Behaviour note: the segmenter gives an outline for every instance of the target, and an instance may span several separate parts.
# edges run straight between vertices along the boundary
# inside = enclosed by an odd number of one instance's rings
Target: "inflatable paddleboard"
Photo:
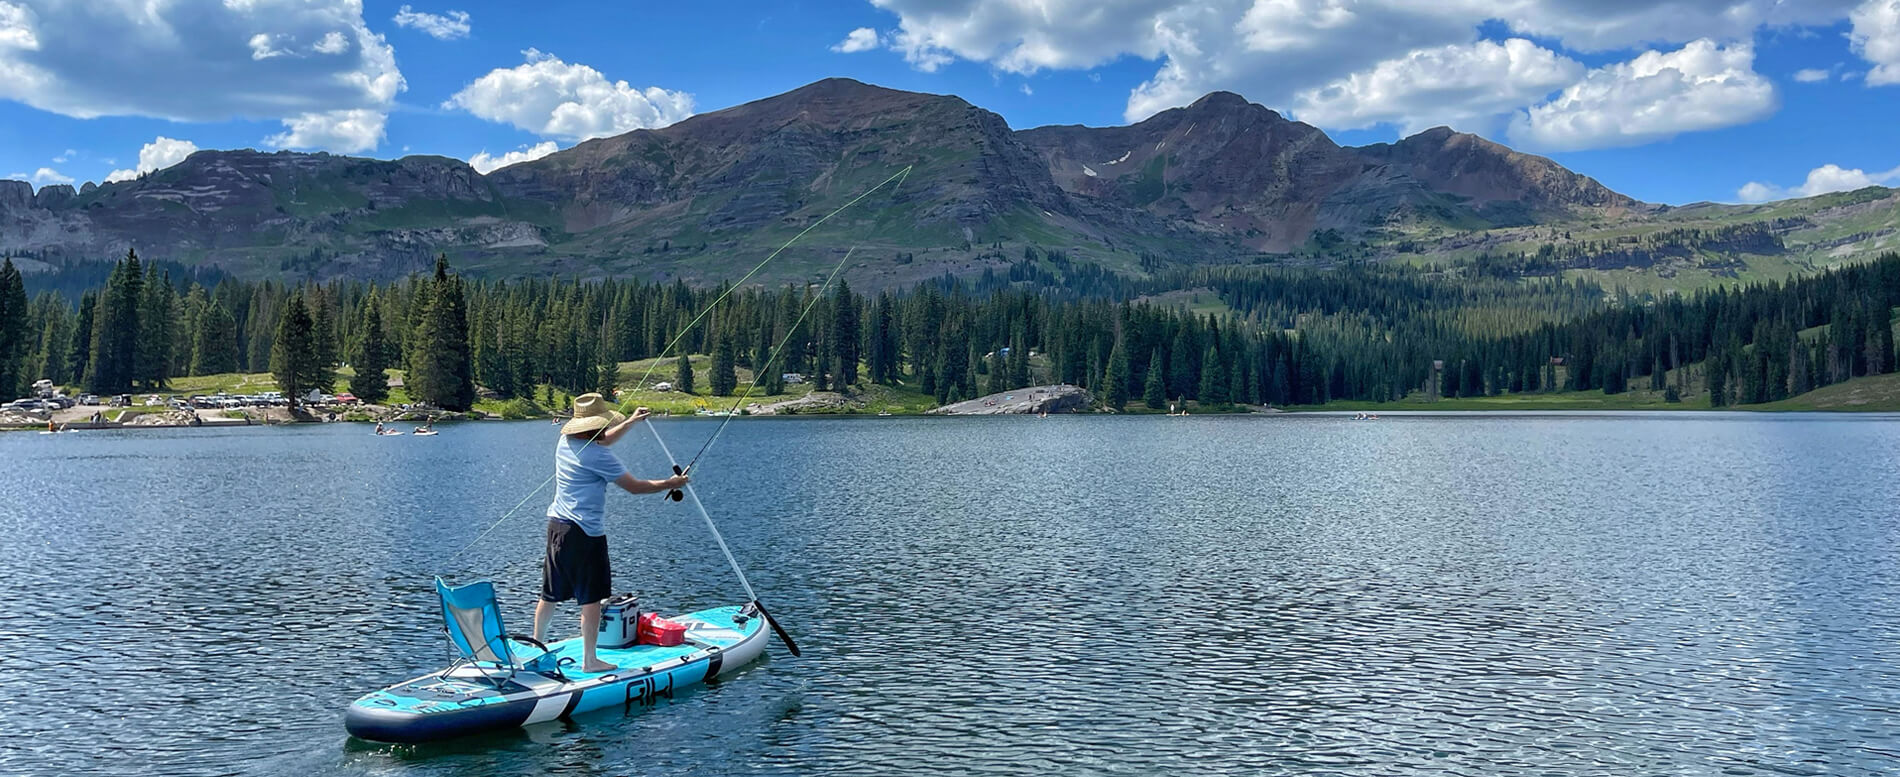
[[[557,671],[537,672],[469,666],[428,674],[358,698],[347,710],[344,724],[351,735],[368,740],[403,743],[428,741],[535,724],[608,707],[619,707],[627,711],[654,706],[661,698],[672,699],[676,692],[730,672],[757,658],[767,642],[765,618],[748,608],[734,606],[705,610],[669,618],[686,626],[685,642],[677,646],[636,645],[623,649],[598,649],[598,658],[620,668],[604,675],[581,672],[582,646],[578,637],[548,645],[567,665]]]
[[[433,436],[440,433],[436,431],[414,431],[411,436]]]

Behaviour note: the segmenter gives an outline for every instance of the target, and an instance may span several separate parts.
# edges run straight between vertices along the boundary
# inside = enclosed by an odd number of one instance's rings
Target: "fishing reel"
[[[684,500],[684,495],[681,489],[674,488],[668,491],[666,498],[676,502],[680,502]],[[684,468],[674,463],[672,470],[675,476],[680,476],[685,475],[690,466]]]

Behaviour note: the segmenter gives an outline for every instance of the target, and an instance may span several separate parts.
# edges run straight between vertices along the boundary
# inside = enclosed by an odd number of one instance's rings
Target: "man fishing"
[[[612,595],[604,520],[605,486],[611,482],[632,494],[649,494],[680,488],[690,480],[684,474],[661,480],[636,480],[607,448],[650,414],[646,408],[639,408],[630,417],[611,409],[600,393],[588,393],[575,398],[572,419],[563,426],[555,448],[555,496],[548,510],[547,541],[542,592],[535,611],[533,637],[542,642],[557,603],[571,599],[581,602],[581,627],[584,651],[583,670],[588,673],[606,673],[619,668],[596,658],[596,648],[602,600]]]

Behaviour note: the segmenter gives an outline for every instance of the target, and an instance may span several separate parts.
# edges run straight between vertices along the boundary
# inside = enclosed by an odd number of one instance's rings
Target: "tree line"
[[[339,364],[353,368],[348,390],[369,402],[386,398],[385,370],[403,368],[409,397],[449,409],[468,409],[481,391],[500,399],[620,388],[620,363],[666,356],[674,361],[659,373],[689,391],[703,386],[718,396],[741,392],[740,369],[756,373],[757,394],[782,394],[787,373],[805,376],[819,389],[898,383],[946,403],[1048,382],[1080,384],[1114,408],[1175,403],[1305,405],[1340,399],[1387,401],[1420,394],[1450,397],[1552,391],[1690,390],[1687,367],[1697,365],[1714,406],[1768,402],[1854,377],[1895,371],[1891,310],[1900,299],[1900,256],[1802,278],[1663,298],[1612,298],[1595,285],[1554,279],[1504,279],[1443,268],[1352,266],[1329,269],[1228,266],[1170,269],[1140,279],[1033,250],[1005,270],[963,280],[947,276],[903,289],[861,294],[847,284],[726,287],[625,279],[500,281],[460,278],[438,257],[434,273],[387,282],[280,283],[221,279],[210,287],[151,266],[130,253],[75,303],[49,290],[27,298],[16,267],[0,264],[0,382],[18,389],[37,377],[103,394],[163,389],[174,376],[271,371],[287,394],[334,389]],[[1196,288],[1216,303],[1190,310],[1169,293]],[[706,376],[698,376],[686,353],[711,356]],[[776,366],[766,363],[780,342],[786,344]]]

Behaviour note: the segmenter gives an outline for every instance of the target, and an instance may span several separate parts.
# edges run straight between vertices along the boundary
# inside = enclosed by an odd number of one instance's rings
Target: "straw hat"
[[[567,435],[597,431],[624,420],[625,416],[613,409],[600,393],[587,393],[574,398],[572,419],[562,426],[561,433]]]

